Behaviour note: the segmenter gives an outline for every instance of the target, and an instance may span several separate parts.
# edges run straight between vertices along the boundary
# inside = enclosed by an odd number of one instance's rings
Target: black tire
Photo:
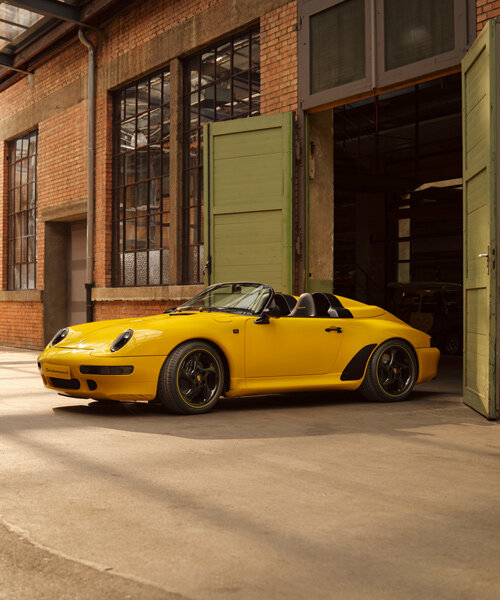
[[[200,341],[191,341],[182,344],[172,351],[165,361],[160,372],[158,387],[158,398],[165,407],[171,412],[179,414],[197,414],[207,412],[214,407],[224,388],[224,370],[222,358],[218,350],[210,344]]]
[[[406,399],[411,392],[417,378],[418,363],[414,350],[406,341],[394,339],[382,343],[373,353],[368,364],[365,377],[359,389],[360,393],[368,400],[381,401],[400,401]]]
[[[453,355],[457,355],[461,354],[462,350],[461,345],[461,336],[457,333],[451,333],[446,336],[443,349],[443,354]]]

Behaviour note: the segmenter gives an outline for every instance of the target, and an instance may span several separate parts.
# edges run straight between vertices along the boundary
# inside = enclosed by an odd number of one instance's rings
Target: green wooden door
[[[498,418],[497,367],[496,353],[497,329],[496,311],[497,307],[496,281],[497,265],[497,201],[498,99],[497,94],[499,57],[498,56],[499,24],[494,21],[489,21],[464,58],[462,67],[464,227],[464,402],[488,418],[493,419]]]
[[[216,283],[226,281],[251,281],[267,283],[277,291],[291,292],[292,254],[291,249],[292,147],[292,113],[287,113],[223,122],[206,124],[204,132],[204,148],[205,220],[205,255],[210,258],[211,272],[206,273],[207,283]]]

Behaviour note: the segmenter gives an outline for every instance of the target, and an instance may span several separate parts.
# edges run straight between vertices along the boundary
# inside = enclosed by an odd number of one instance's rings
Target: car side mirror
[[[276,306],[272,306],[265,308],[262,312],[261,316],[254,321],[255,324],[269,324],[270,320],[270,317],[277,318],[281,318],[281,313],[280,309]]]

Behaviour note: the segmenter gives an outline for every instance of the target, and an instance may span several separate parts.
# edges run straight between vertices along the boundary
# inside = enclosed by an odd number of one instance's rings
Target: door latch
[[[334,331],[338,333],[342,333],[343,331],[342,327],[330,327],[325,329],[325,332],[329,332]]]

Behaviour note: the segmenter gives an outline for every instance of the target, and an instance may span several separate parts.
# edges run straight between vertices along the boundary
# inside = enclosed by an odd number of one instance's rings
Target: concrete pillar
[[[317,291],[333,292],[333,202],[334,198],[333,189],[334,166],[333,161],[333,111],[329,110],[309,116],[309,211],[308,234],[309,244],[308,252],[309,258],[309,271],[308,288],[310,292]]]

